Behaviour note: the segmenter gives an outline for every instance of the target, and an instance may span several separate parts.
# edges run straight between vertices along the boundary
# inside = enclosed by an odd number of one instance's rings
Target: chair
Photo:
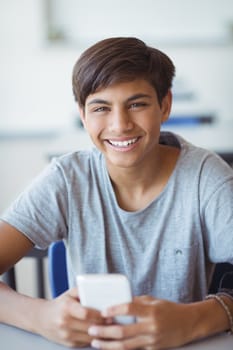
[[[58,242],[54,242],[49,246],[48,251],[48,269],[49,277],[51,292],[52,297],[54,298],[58,296],[64,292],[68,289],[68,280],[67,276],[66,257],[66,249],[63,241],[56,241]]]
[[[222,289],[226,288],[227,289],[232,289],[233,291],[233,265],[228,263],[218,263],[216,265],[211,284],[209,289],[209,293],[212,294],[216,293]]]

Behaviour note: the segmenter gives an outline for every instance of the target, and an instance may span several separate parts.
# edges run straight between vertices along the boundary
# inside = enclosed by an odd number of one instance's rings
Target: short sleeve
[[[201,199],[201,207],[202,223],[204,227],[207,251],[210,260],[215,263],[222,262],[228,262],[233,264],[233,172],[231,168],[215,159],[211,161],[212,166],[209,167],[209,171],[205,175],[205,179],[202,184]]]
[[[53,241],[65,238],[68,230],[67,226],[68,202],[67,185],[62,171],[55,159],[45,169],[31,184],[25,191],[21,193],[17,199],[13,203],[3,214],[1,219],[5,221],[16,228],[24,234],[39,248],[44,249]]]

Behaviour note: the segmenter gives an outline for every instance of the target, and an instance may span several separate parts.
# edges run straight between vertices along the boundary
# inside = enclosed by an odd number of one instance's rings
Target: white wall
[[[46,45],[46,29],[44,7],[44,1],[38,0],[25,0],[21,1],[13,0],[6,1],[2,0],[0,3],[0,55],[1,59],[0,70],[0,133],[10,133],[16,131],[36,131],[36,132],[61,129],[71,123],[75,110],[71,87],[71,73],[73,65],[78,53],[67,52],[66,50],[57,48],[52,49]]]
[[[111,24],[106,25],[106,16],[103,12],[103,7],[111,13],[109,7],[111,2],[103,0],[98,4],[98,9],[91,7],[95,2],[68,1],[60,0],[54,2],[57,16],[54,21],[60,21],[63,29],[68,30],[66,35],[70,40],[77,32],[83,41],[72,46],[66,45],[49,45],[46,39],[46,13],[45,2],[40,0],[10,0],[6,1],[2,0],[0,4],[0,55],[1,59],[0,72],[0,134],[5,133],[30,131],[39,132],[59,130],[72,124],[77,113],[72,94],[71,85],[71,74],[73,66],[81,51],[89,42],[99,35],[106,36],[104,33],[118,34],[116,25],[116,21]],[[231,26],[233,19],[233,3],[228,0],[217,0],[213,3],[208,0],[203,0],[192,5],[193,2],[180,0],[173,1],[170,11],[164,12],[164,1],[154,1],[146,0],[143,4],[145,14],[137,1],[130,2],[121,7],[117,5],[114,11],[114,17],[118,18],[123,11],[124,26],[119,25],[119,34],[133,34],[132,30],[138,22],[137,34],[142,31],[142,36],[148,36],[148,23],[145,18],[154,13],[154,21],[151,25],[154,29],[154,34],[148,39],[151,43],[166,51],[174,60],[177,70],[177,81],[193,91],[195,99],[188,104],[184,102],[174,105],[174,110],[209,112],[216,113],[221,120],[231,120],[231,91],[233,80],[233,45],[229,43],[232,33],[228,30]],[[178,21],[172,23],[170,18],[172,11],[176,19],[183,18],[182,26]],[[166,46],[167,40],[160,40],[163,35],[167,38],[172,32],[176,33]],[[192,16],[185,16],[185,10],[191,10]],[[159,27],[165,29],[160,34],[156,36]],[[187,33],[192,37],[187,44]],[[189,27],[187,22],[194,18]],[[219,7],[219,20],[216,12]],[[85,25],[89,32],[84,32]],[[129,29],[124,28],[128,22]],[[204,31],[202,38],[200,28]],[[209,28],[213,28],[212,36]],[[82,28],[84,34],[79,34]],[[192,15],[192,6],[195,10]]]
[[[233,20],[232,4],[232,0],[156,0],[120,0],[116,1],[102,0],[95,1],[91,0],[50,0],[52,10],[50,18],[54,29],[63,35],[67,40],[80,45],[95,41],[107,36],[131,35],[135,36],[139,36],[152,43],[168,42],[172,44],[180,44],[194,42],[204,43],[209,42],[219,42],[227,39],[230,34],[229,30]]]

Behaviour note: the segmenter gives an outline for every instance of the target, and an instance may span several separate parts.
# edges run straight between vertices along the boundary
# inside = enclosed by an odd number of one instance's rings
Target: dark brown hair
[[[89,95],[100,89],[117,83],[131,81],[142,78],[149,82],[154,88],[157,94],[158,100],[160,104],[168,92],[172,85],[172,81],[175,74],[175,68],[172,61],[166,54],[155,48],[147,46],[143,41],[133,37],[115,37],[102,40],[98,42],[86,50],[80,57],[74,66],[72,80],[74,96],[80,107],[84,108],[86,99]]]

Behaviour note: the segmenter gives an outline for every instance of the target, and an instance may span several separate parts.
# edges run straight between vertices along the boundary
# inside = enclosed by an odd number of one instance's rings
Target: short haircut
[[[172,82],[175,75],[175,68],[173,62],[166,54],[155,48],[148,46],[142,41],[133,37],[113,37],[98,42],[84,51],[74,66],[72,79],[73,91],[76,100],[81,108],[84,108],[87,97],[101,89],[117,83],[132,81],[138,79],[144,79],[150,83],[155,89],[160,106],[163,99],[167,94],[172,85]]]

